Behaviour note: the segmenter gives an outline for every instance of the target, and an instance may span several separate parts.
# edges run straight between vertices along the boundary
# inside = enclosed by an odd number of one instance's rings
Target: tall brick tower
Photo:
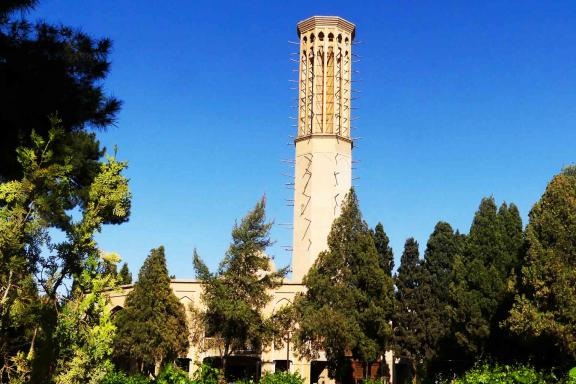
[[[351,93],[351,71],[352,43],[355,32],[355,25],[339,17],[327,16],[314,16],[298,23],[297,29],[300,42],[298,116],[298,131],[295,139],[294,222],[292,268],[294,282],[300,282],[314,262],[320,252],[326,249],[327,236],[333,221],[340,213],[342,200],[351,187],[352,175],[352,151],[353,145],[350,135]]]

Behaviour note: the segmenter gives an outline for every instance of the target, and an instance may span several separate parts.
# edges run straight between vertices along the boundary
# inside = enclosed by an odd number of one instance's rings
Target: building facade
[[[302,280],[314,262],[319,253],[327,248],[327,237],[334,219],[340,215],[341,202],[352,186],[352,156],[353,142],[351,137],[352,45],[355,35],[355,25],[339,17],[329,16],[314,16],[297,23],[299,42],[298,116],[297,133],[295,138],[292,278],[274,291],[272,300],[265,309],[265,315],[271,315],[280,307],[292,303],[296,294],[305,291]],[[277,348],[275,344],[260,352],[243,354],[228,364],[243,373],[253,373],[257,377],[262,372],[272,372],[289,368],[291,372],[299,372],[307,383],[330,383],[324,358],[311,361],[297,357],[288,344]],[[186,308],[202,309],[201,294],[202,286],[197,280],[174,279],[171,283],[174,292]],[[191,343],[187,356],[191,373],[204,361],[220,356],[208,338],[201,335]],[[114,309],[122,309],[126,297],[133,287],[124,285],[122,292],[110,295]],[[393,367],[393,357],[391,353],[386,353],[387,367]]]

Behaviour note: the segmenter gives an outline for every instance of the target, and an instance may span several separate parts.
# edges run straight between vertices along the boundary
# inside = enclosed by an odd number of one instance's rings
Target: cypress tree
[[[231,244],[216,273],[211,273],[195,251],[194,256],[194,265],[197,277],[203,282],[202,300],[206,307],[206,311],[200,314],[207,333],[221,341],[223,367],[226,374],[226,359],[235,352],[246,350],[259,351],[271,338],[269,321],[263,317],[262,311],[272,298],[270,291],[280,285],[288,270],[284,268],[277,271],[271,271],[270,259],[264,252],[272,243],[269,236],[272,223],[266,222],[265,209],[265,198],[262,198],[250,212],[233,228]]]
[[[501,264],[500,268],[503,273],[507,273],[510,269],[518,266],[519,260],[519,254],[523,240],[523,233],[522,222],[519,211],[515,204],[511,203],[509,206],[504,202],[500,207],[497,215],[500,222],[500,229],[505,252],[503,252],[503,258],[499,260]]]
[[[425,301],[427,316],[426,326],[430,345],[430,349],[428,353],[429,360],[427,366],[428,375],[432,376],[447,368],[447,362],[459,358],[453,347],[456,341],[452,335],[450,314],[447,309],[451,299],[449,287],[452,281],[452,271],[455,258],[463,252],[465,236],[454,232],[450,224],[441,221],[437,223],[428,240],[424,256],[423,267],[423,284],[429,287],[429,295]]]
[[[378,254],[380,262],[380,267],[386,271],[391,277],[394,266],[393,250],[389,245],[389,239],[386,233],[382,224],[378,223],[372,231],[371,231]]]
[[[125,261],[122,266],[119,273],[118,274],[118,284],[123,285],[133,284],[132,283],[132,274],[129,270],[127,263]]]
[[[429,285],[424,285],[423,267],[419,258],[418,243],[412,237],[406,240],[398,273],[395,279],[396,285],[396,295],[397,311],[394,317],[394,343],[396,351],[399,357],[409,362],[412,369],[413,383],[417,382],[421,364],[430,354],[430,347],[427,336],[428,307],[426,302],[429,298],[430,292]]]
[[[535,363],[551,366],[571,365],[576,358],[576,276],[574,272],[576,268],[576,167],[572,166],[565,169],[551,180],[541,198],[531,209],[525,235],[527,246],[524,263],[521,269],[521,277],[510,316],[506,323],[510,330],[521,337],[532,349],[532,358]]]
[[[126,299],[125,308],[118,312],[116,319],[117,331],[115,342],[115,354],[118,359],[127,359],[137,364],[141,372],[149,371],[152,366],[157,374],[160,365],[173,361],[181,354],[185,353],[188,348],[188,338],[189,332],[184,308],[173,292],[170,284],[163,245],[158,248],[153,249],[140,270],[137,281]]]
[[[452,269],[455,257],[462,254],[464,242],[463,237],[457,233],[455,233],[449,223],[440,221],[436,225],[428,240],[424,256],[424,267],[429,277],[431,278],[430,283],[435,294],[441,303],[448,303],[450,295],[449,290],[449,285],[451,281]]]
[[[394,304],[393,282],[387,271],[382,268],[375,245],[368,226],[362,218],[355,192],[352,188],[344,201],[341,214],[334,222],[328,237],[328,249],[321,253],[304,279],[307,291],[296,296],[295,303],[299,326],[295,335],[295,343],[299,353],[312,359],[317,358],[319,349],[325,351],[331,376],[341,381],[345,380],[351,372],[351,358],[367,364],[376,361],[387,349],[392,334],[390,322]]]
[[[509,276],[518,261],[517,250],[521,245],[514,241],[518,239],[514,232],[518,227],[516,214],[511,214],[506,205],[501,206],[499,214],[493,198],[484,198],[475,215],[466,244],[463,257],[457,256],[454,263],[454,280],[451,286],[453,331],[464,358],[463,366],[469,365],[476,359],[497,349],[502,337],[498,333],[503,310],[507,302],[507,284]]]

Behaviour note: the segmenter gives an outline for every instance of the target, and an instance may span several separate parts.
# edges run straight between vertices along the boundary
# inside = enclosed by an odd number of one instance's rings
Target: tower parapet
[[[351,187],[352,173],[352,141],[350,137],[351,93],[351,71],[352,43],[355,33],[355,25],[339,17],[329,16],[314,16],[298,23],[297,29],[300,42],[299,76],[298,131],[295,140],[296,154],[295,161],[294,230],[292,263],[293,281],[299,283],[315,261],[319,253],[327,249],[327,238],[333,221],[340,213],[342,200]]]

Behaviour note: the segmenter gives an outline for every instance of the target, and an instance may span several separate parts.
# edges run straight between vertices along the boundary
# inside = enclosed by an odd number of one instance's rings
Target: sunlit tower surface
[[[299,60],[298,113],[297,135],[295,139],[294,188],[294,221],[292,267],[292,281],[301,282],[320,252],[327,248],[327,237],[333,221],[340,213],[343,199],[351,187],[352,179],[352,153],[353,143],[350,135],[351,121],[351,81],[352,43],[355,32],[355,25],[339,17],[329,16],[314,16],[298,23],[297,28],[300,45]]]

